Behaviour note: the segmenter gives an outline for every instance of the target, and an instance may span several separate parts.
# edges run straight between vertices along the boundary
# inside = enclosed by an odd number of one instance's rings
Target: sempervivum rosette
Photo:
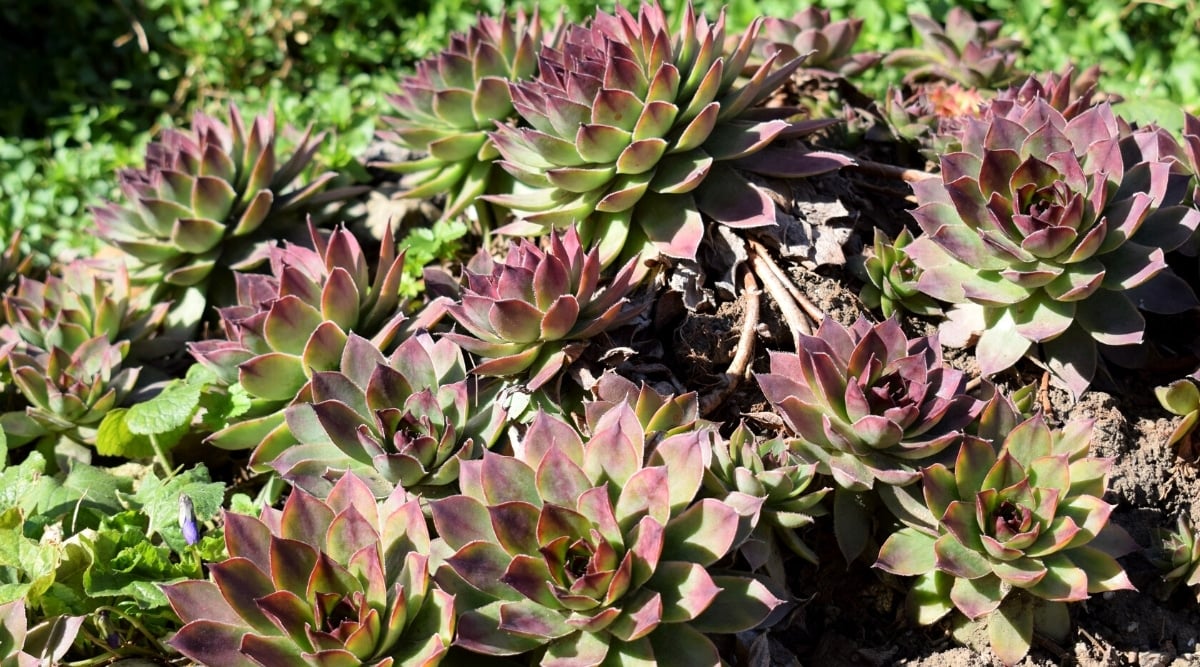
[[[276,153],[275,119],[273,113],[245,124],[236,106],[230,106],[230,124],[201,113],[195,114],[190,131],[169,129],[147,147],[144,168],[122,170],[119,175],[125,204],[111,203],[94,209],[99,237],[136,259],[135,277],[150,283],[161,281],[174,286],[190,286],[203,282],[217,266],[236,267],[251,258],[262,242],[302,220],[305,209],[322,201],[317,195],[336,174],[325,173],[302,185],[296,182],[312,160],[324,136],[306,132],[289,158],[283,161]]]
[[[21,277],[15,290],[3,296],[4,325],[0,325],[0,341],[19,341],[17,349],[34,348],[47,351],[56,345],[69,351],[78,349],[89,338],[102,337],[111,343],[126,339],[136,344],[151,336],[166,317],[167,303],[144,308],[134,302],[128,273],[122,265],[112,272],[90,260],[75,260],[61,269],[60,275],[48,275],[44,281]]]
[[[997,450],[994,442],[972,437],[965,440],[953,471],[938,463],[922,471],[925,504],[935,524],[925,528],[909,526],[892,535],[882,546],[876,566],[894,574],[917,577],[910,598],[910,609],[921,624],[931,624],[955,609],[977,624],[984,625],[992,648],[1007,665],[1020,661],[1029,649],[1036,623],[1041,633],[1060,638],[1069,630],[1069,615],[1064,603],[1085,600],[1091,594],[1133,588],[1115,557],[1125,554],[1132,542],[1122,529],[1107,521],[1114,507],[1102,501],[1112,460],[1088,457],[1093,423],[1079,420],[1053,432],[1037,415],[1012,429]]]
[[[1183,517],[1179,517],[1175,531],[1160,528],[1153,532],[1151,546],[1144,552],[1148,560],[1158,568],[1161,578],[1156,593],[1161,599],[1166,599],[1179,587],[1191,588],[1196,599],[1200,602],[1200,544],[1197,540],[1196,532],[1189,521]]]
[[[324,501],[294,490],[281,511],[266,507],[259,518],[229,513],[225,514],[225,539],[230,559],[209,566],[212,581],[190,580],[162,588],[184,625],[169,643],[183,655],[201,664],[233,667],[273,665],[335,665],[385,667],[396,665],[437,665],[448,649],[455,627],[454,599],[431,584],[429,559],[430,537],[419,503],[399,488],[379,504],[364,484],[352,475],[345,475]]]
[[[568,424],[540,412],[508,458],[486,451],[482,460],[462,463],[460,481],[463,494],[432,502],[432,516],[439,535],[453,553],[434,576],[445,589],[454,593],[461,610],[456,645],[488,655],[510,655],[533,651],[540,664],[666,664],[719,665],[716,648],[701,632],[737,632],[757,625],[781,602],[761,584],[749,578],[711,574],[707,569],[737,545],[742,516],[757,514],[761,499],[749,499],[738,508],[717,499],[696,500],[709,454],[698,432],[668,437],[647,455],[641,426],[630,405],[619,403],[601,419],[594,433],[585,442]]]
[[[962,136],[963,151],[942,156],[942,177],[914,184],[920,206],[912,213],[925,233],[905,250],[923,272],[917,284],[924,293],[954,304],[943,338],[960,345],[980,331],[975,353],[985,376],[1005,370],[1026,354],[1044,361],[1054,375],[1077,396],[1090,384],[1098,363],[1097,346],[1131,345],[1141,342],[1145,322],[1139,310],[1173,314],[1197,304],[1191,289],[1168,269],[1163,253],[1184,243],[1200,223],[1200,212],[1178,205],[1185,188],[1171,185],[1188,176],[1175,173],[1176,161],[1157,146],[1166,134],[1153,129],[1125,135],[1107,103],[1093,107],[1070,119],[1037,97],[1027,104],[1014,103],[1005,114],[967,120]]]
[[[413,187],[404,194],[409,197],[428,197],[447,194],[443,217],[450,217],[462,211],[486,191],[497,153],[488,136],[497,121],[505,121],[515,115],[507,82],[526,79],[536,72],[538,50],[542,44],[542,25],[536,9],[530,18],[520,9],[511,19],[507,13],[498,18],[482,16],[466,34],[451,35],[449,48],[417,64],[415,74],[400,81],[400,92],[389,98],[397,115],[383,119],[388,128],[378,136],[425,155],[417,160],[381,165],[396,171],[412,174]]]
[[[713,458],[704,480],[706,489],[721,498],[735,492],[764,499],[762,510],[750,536],[738,549],[753,571],[765,567],[775,581],[786,581],[786,573],[780,553],[779,544],[813,564],[819,562],[816,553],[799,538],[797,530],[813,524],[815,518],[828,513],[821,500],[831,491],[828,487],[808,490],[816,474],[816,465],[804,462],[783,438],[775,438],[768,440],[757,438],[743,423],[726,440],[713,430]]]
[[[812,336],[800,336],[801,349],[796,354],[772,352],[770,373],[756,375],[761,389],[799,441],[795,445],[802,457],[818,464],[819,473],[832,475],[840,487],[855,490],[873,489],[876,480],[889,485],[906,485],[919,479],[919,467],[954,443],[981,408],[981,403],[966,393],[966,374],[944,364],[936,337],[907,338],[895,318],[873,325],[863,317],[848,329],[828,318]]]
[[[850,53],[862,29],[863,19],[844,19],[833,21],[829,10],[810,5],[789,19],[768,17],[763,21],[762,30],[755,44],[755,55],[765,59],[777,53],[783,63],[808,54],[802,65],[805,71],[824,75],[849,77],[861,73],[879,62],[882,56],[874,53]]]
[[[385,234],[377,261],[369,264],[357,239],[342,226],[327,236],[310,225],[311,248],[288,243],[270,250],[271,275],[236,273],[238,305],[220,309],[225,338],[189,343],[189,349],[195,360],[216,373],[218,380],[228,386],[238,382],[255,403],[246,419],[215,434],[211,440],[223,448],[240,449],[258,446],[267,434],[284,425],[282,407],[299,395],[314,371],[335,370],[341,361],[350,330],[368,338],[380,349],[390,349],[406,317],[400,309],[398,289],[404,257],[396,254],[390,232]]]
[[[740,87],[737,80],[750,54],[759,23],[753,24],[733,50],[724,52],[725,17],[713,23],[696,16],[689,2],[679,32],[672,35],[662,6],[643,4],[637,16],[618,6],[615,16],[598,11],[590,25],[567,28],[560,48],[543,48],[537,77],[511,86],[514,105],[524,125],[498,127],[492,137],[503,158],[500,164],[520,182],[513,193],[488,198],[514,211],[518,220],[499,231],[530,236],[578,222],[584,244],[599,247],[603,265],[646,248],[668,256],[694,259],[704,232],[701,211],[726,226],[747,227],[775,224],[774,203],[732,168],[760,167],[770,173],[806,175],[835,169],[845,162],[826,155],[819,163],[807,160],[802,151],[790,151],[784,159],[768,150],[757,164],[752,157],[784,133],[823,126],[824,120],[793,126],[782,120],[787,110],[747,115],[748,108],[768,95],[799,65],[798,60],[776,68],[777,58],[770,58]]]
[[[269,463],[285,480],[319,496],[326,494],[334,479],[348,469],[360,477],[377,496],[383,497],[398,485],[419,496],[446,495],[458,477],[460,462],[478,457],[499,438],[506,414],[494,400],[496,392],[477,379],[468,379],[462,352],[452,341],[443,338],[435,343],[427,333],[420,332],[402,342],[388,359],[371,343],[351,333],[338,369],[314,372],[310,385],[311,400],[287,407],[286,418],[297,444],[273,442],[256,450],[251,463]]]
[[[95,263],[78,259],[64,267],[61,274],[48,276],[44,282],[21,277],[17,289],[2,297],[7,323],[0,326],[0,365],[27,402],[25,410],[9,412],[0,417],[11,446],[51,433],[61,433],[81,443],[93,444],[97,423],[132,391],[141,369],[127,362],[133,348],[156,332],[166,315],[166,304],[144,309],[131,302],[129,278],[123,269],[112,272],[110,281],[98,277]]]
[[[905,68],[904,82],[916,83],[933,79],[957,83],[972,88],[1000,88],[1019,76],[1015,63],[1021,44],[1019,40],[999,37],[1002,22],[998,20],[975,21],[970,12],[960,7],[953,7],[947,14],[944,26],[926,15],[910,14],[910,20],[922,39],[921,47],[896,49],[884,59],[883,65]]]
[[[526,240],[513,244],[503,262],[495,262],[486,254],[475,265],[478,271],[466,270],[467,285],[462,292],[461,301],[446,308],[468,334],[444,334],[466,350],[486,359],[472,370],[476,374],[492,376],[529,375],[529,389],[536,389],[553,379],[563,367],[578,355],[591,337],[629,320],[638,310],[629,306],[627,297],[635,285],[636,263],[631,259],[608,284],[601,286],[601,265],[597,249],[585,253],[574,227],[564,232],[551,234],[547,251]]]
[[[966,393],[966,375],[944,364],[936,336],[908,339],[895,318],[874,325],[862,317],[849,329],[827,318],[813,336],[800,335],[797,354],[772,352],[770,373],[756,376],[764,394],[796,437],[791,446],[802,460],[817,464],[817,472],[832,476],[837,485],[835,492],[835,534],[847,560],[855,559],[865,546],[871,520],[860,494],[873,489],[897,516],[904,517],[904,498],[898,489],[918,480],[920,466],[953,456],[953,448],[983,404]]]

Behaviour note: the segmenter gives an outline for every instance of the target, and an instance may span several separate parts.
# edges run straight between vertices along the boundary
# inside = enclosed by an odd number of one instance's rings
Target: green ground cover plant
[[[0,110],[0,461],[0,664],[87,667],[140,659],[175,665],[431,665],[461,661],[563,665],[710,665],[819,657],[803,610],[839,608],[823,580],[891,590],[887,621],[951,638],[984,659],[1010,665],[1064,652],[1076,627],[1103,617],[1106,599],[1146,605],[1181,628],[1200,628],[1194,519],[1155,514],[1129,494],[1132,457],[1094,420],[1068,414],[1101,393],[1151,414],[1185,417],[1167,429],[1175,511],[1200,513],[1190,462],[1200,355],[1194,332],[1200,212],[1200,124],[1192,39],[1200,13],[1193,4],[1034,4],[960,6],[877,0],[804,9],[771,2],[520,7],[281,0],[62,2],[55,22],[20,7],[0,9],[0,21],[20,28],[2,84],[21,102]],[[896,646],[906,659],[931,655],[921,641]]]

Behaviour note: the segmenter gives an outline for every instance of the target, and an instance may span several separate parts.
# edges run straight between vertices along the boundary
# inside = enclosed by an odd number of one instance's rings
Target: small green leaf
[[[168,384],[166,388],[156,396],[131,407],[125,417],[125,423],[130,432],[136,435],[161,435],[189,425],[200,403],[201,386],[176,381]]]
[[[252,408],[252,399],[239,382],[224,389],[209,389],[201,393],[199,404],[203,410],[200,416],[201,422],[206,430],[217,431],[222,429],[229,425],[231,421],[247,413]]]
[[[96,449],[99,454],[106,456],[114,456],[128,458],[139,458],[150,457],[154,455],[154,451],[148,436],[135,434],[129,428],[126,422],[127,408],[117,408],[109,412],[101,422],[96,435]]]

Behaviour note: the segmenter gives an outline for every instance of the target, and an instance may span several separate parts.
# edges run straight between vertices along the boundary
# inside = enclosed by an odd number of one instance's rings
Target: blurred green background
[[[213,111],[234,100],[250,113],[275,105],[281,122],[335,132],[320,154],[325,167],[347,166],[371,139],[377,115],[387,111],[386,96],[415,60],[442,47],[449,32],[467,28],[477,12],[499,13],[504,3],[492,0],[49,0],[42,3],[3,3],[0,12],[0,102],[0,235],[23,228],[27,249],[42,259],[93,249],[88,206],[113,195],[116,169],[140,163],[145,143],[162,125],[185,123],[197,108]],[[1027,48],[1019,65],[1029,71],[1060,70],[1068,63],[1103,66],[1102,89],[1128,98],[1122,112],[1132,119],[1178,128],[1182,121],[1179,108],[1200,112],[1200,5],[1196,0],[1143,1],[989,0],[959,4],[980,18],[1004,18],[1003,35],[1023,39]],[[940,20],[954,3],[918,0],[828,0],[820,4],[839,17],[852,13],[866,22],[858,49],[886,52],[915,41],[906,14],[922,12]],[[778,0],[732,0],[726,8],[732,28],[741,29],[761,13],[788,17],[806,5]],[[570,19],[582,19],[594,7],[575,1],[547,0],[540,3],[544,15],[564,10]],[[901,73],[879,73],[865,85],[879,89]],[[699,9],[713,17],[724,3],[704,0]],[[669,9],[682,10],[684,0],[664,0]]]

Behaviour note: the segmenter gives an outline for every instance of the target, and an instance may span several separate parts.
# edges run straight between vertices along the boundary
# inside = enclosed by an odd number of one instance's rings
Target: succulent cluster
[[[965,8],[953,7],[947,14],[944,26],[928,16],[913,14],[908,16],[922,40],[921,48],[898,48],[884,58],[884,65],[905,69],[904,82],[913,84],[934,80],[956,83],[969,88],[999,89],[1019,77],[1015,62],[1021,44],[1019,40],[999,37],[1002,23],[997,20],[977,22]]]
[[[482,16],[467,33],[452,35],[446,50],[417,64],[415,74],[400,81],[400,92],[390,98],[397,116],[383,118],[388,128],[379,137],[424,155],[419,159],[382,165],[412,175],[413,186],[404,193],[409,197],[429,197],[446,194],[443,216],[449,218],[463,211],[487,191],[498,154],[488,135],[498,121],[503,123],[515,115],[508,83],[527,79],[537,71],[538,49],[543,45],[543,28],[537,11],[528,17],[519,9],[512,18],[507,13],[498,18]]]
[[[636,285],[639,268],[632,259],[605,285],[601,283],[601,259],[596,248],[586,252],[574,226],[563,233],[552,233],[546,251],[526,239],[512,245],[502,263],[484,254],[465,271],[467,283],[459,302],[446,308],[467,333],[445,334],[464,349],[486,359],[472,370],[475,374],[493,376],[528,375],[528,387],[535,390],[551,381],[565,365],[573,361],[587,344],[587,340],[632,318],[639,310],[630,306],[628,297]]]
[[[695,500],[705,472],[707,451],[697,431],[666,437],[647,453],[644,432],[631,406],[620,402],[601,418],[585,442],[569,424],[540,412],[508,458],[486,451],[482,459],[461,464],[462,495],[434,501],[431,514],[439,535],[453,551],[435,577],[466,609],[459,619],[457,645],[483,654],[506,655],[540,650],[544,664],[621,664],[636,659],[657,665],[668,654],[672,663],[716,664],[719,660],[715,647],[701,632],[736,632],[756,625],[782,602],[752,578],[710,574],[707,569],[738,545],[740,525],[759,511],[762,500],[748,498],[738,503],[713,499]]]
[[[986,625],[990,645],[1005,664],[1016,664],[1029,650],[1036,618],[1044,635],[1061,638],[1070,627],[1065,603],[1085,600],[1090,594],[1133,588],[1114,556],[1124,555],[1131,541],[1117,525],[1107,522],[1114,507],[1102,501],[1112,460],[1089,457],[1092,422],[1076,421],[1054,432],[1037,416],[1019,424],[999,443],[972,437],[964,440],[952,471],[942,463],[926,467],[921,473],[925,503],[936,522],[936,528],[904,527],[882,545],[876,566],[894,574],[918,577],[910,595],[910,608],[918,623],[930,624],[956,609],[971,621]]]
[[[1157,127],[1125,134],[1108,104],[1093,107],[1070,119],[1038,97],[1025,104],[1014,102],[1003,115],[966,120],[961,151],[942,156],[942,177],[914,184],[920,206],[913,213],[924,234],[905,249],[920,270],[919,290],[954,305],[943,328],[944,338],[961,343],[978,334],[976,352],[982,372],[988,376],[1010,367],[1025,354],[1043,361],[1058,380],[1078,396],[1090,383],[1098,365],[1097,347],[1142,343],[1144,320],[1139,310],[1166,313],[1178,312],[1197,304],[1191,289],[1168,268],[1163,254],[1187,241],[1200,221],[1200,212],[1180,204],[1183,188],[1170,187],[1180,178],[1173,173],[1174,160],[1142,149],[1148,139],[1170,139]]]
[[[1104,498],[1114,461],[1091,455],[1091,421],[1051,428],[1051,389],[987,380],[1028,357],[1078,396],[1107,361],[1139,363],[1147,313],[1176,314],[1200,304],[1167,253],[1200,250],[1200,119],[1186,115],[1182,142],[1158,126],[1131,126],[1094,92],[1095,71],[1017,78],[1015,41],[955,8],[944,25],[913,16],[925,47],[893,52],[883,62],[907,71],[885,100],[872,100],[847,80],[882,58],[852,50],[865,22],[813,8],[734,31],[686,6],[677,18],[649,3],[549,29],[535,10],[484,18],[401,81],[381,137],[403,151],[403,197],[444,199],[439,225],[475,225],[483,244],[467,262],[437,229],[367,240],[354,221],[323,231],[306,212],[347,192],[326,193],[332,173],[305,178],[323,136],[304,133],[290,158],[277,157],[273,115],[245,122],[235,106],[228,124],[202,114],[149,146],[144,167],[121,172],[122,201],[95,207],[103,258],[52,265],[36,280],[15,235],[0,261],[0,665],[117,663],[131,657],[209,665],[436,665],[443,661],[562,665],[717,665],[770,644],[760,627],[780,620],[835,542],[850,567],[873,564],[888,585],[912,576],[908,607],[918,625],[946,622],[958,639],[1015,664],[1028,653],[1035,634],[1059,642],[1070,626],[1069,603],[1133,587],[1116,559],[1133,549]],[[821,317],[795,282],[806,253],[834,237],[819,230],[824,195],[874,204],[872,215],[909,209],[898,182],[914,183],[916,226],[866,215],[847,234],[875,233],[861,265],[862,301],[886,319]],[[1200,586],[1200,551],[1191,525],[1183,521],[1146,552],[1172,586]],[[1162,406],[1183,419],[1170,438],[1192,457],[1200,395],[1195,375],[1156,390]],[[883,132],[860,137],[821,117],[831,105]],[[975,345],[977,366],[944,359],[941,344]],[[845,165],[864,178],[797,182]],[[915,146],[941,171],[919,174],[908,161]],[[759,309],[759,285],[779,310]]]
[[[151,337],[165,320],[167,304],[145,307],[132,295],[128,274],[121,268],[102,278],[97,264],[78,259],[42,281],[21,277],[15,290],[3,296],[4,325],[0,326],[0,364],[28,405],[24,410],[5,413],[0,419],[10,442],[17,445],[48,434],[63,434],[77,442],[93,444],[95,425],[133,390],[140,368],[127,362],[131,347]]]
[[[765,61],[776,54],[779,62],[790,62],[805,55],[802,67],[805,71],[830,76],[850,77],[861,73],[879,62],[883,56],[873,53],[851,53],[863,26],[863,19],[844,19],[833,21],[829,10],[811,5],[788,19],[769,17],[763,21],[761,32],[756,40],[754,54]]]
[[[266,440],[287,439],[282,407],[302,394],[314,372],[335,370],[341,362],[350,331],[369,338],[380,349],[390,349],[406,318],[399,306],[399,282],[403,263],[389,232],[385,234],[378,259],[369,263],[357,238],[342,226],[327,236],[309,224],[311,248],[289,243],[269,249],[271,274],[236,273],[237,304],[219,309],[225,337],[189,343],[189,349],[195,360],[215,373],[221,384],[239,384],[256,403],[244,419],[211,436],[214,443],[229,449],[255,448]]]
[[[457,480],[462,462],[480,458],[484,449],[497,442],[506,414],[495,402],[495,384],[490,390],[467,376],[462,351],[446,337],[436,342],[424,332],[404,340],[388,359],[370,342],[352,333],[348,338],[340,366],[335,370],[313,372],[308,401],[287,407],[286,420],[297,443],[275,442],[256,450],[251,462],[271,465],[287,482],[318,495],[327,494],[335,476],[351,470],[380,498],[398,486],[427,498],[445,494]]]
[[[455,631],[454,599],[430,584],[430,538],[419,503],[399,487],[381,503],[355,475],[344,475],[323,502],[301,491],[292,492],[281,511],[266,507],[259,518],[229,513],[225,517],[225,536],[229,559],[210,566],[212,581],[188,580],[162,589],[184,625],[170,642],[181,654],[206,665],[344,664],[383,667],[395,664],[436,665],[448,649]]]
[[[1158,529],[1153,536],[1153,543],[1145,555],[1160,571],[1162,579],[1158,594],[1163,597],[1168,596],[1181,585],[1192,590],[1200,602],[1200,544],[1197,543],[1196,534],[1189,521],[1180,516],[1175,531]]]
[[[190,131],[170,128],[146,148],[145,166],[140,169],[125,169],[118,174],[125,203],[110,203],[93,209],[100,238],[125,252],[136,263],[135,278],[147,284],[163,283],[185,287],[202,283],[217,266],[238,268],[253,260],[259,243],[287,231],[286,226],[303,220],[305,209],[323,201],[318,194],[336,175],[329,171],[303,184],[298,181],[316,153],[324,136],[306,131],[290,157],[283,161],[276,153],[275,115],[260,116],[247,125],[237,107],[231,104],[229,125],[202,113],[195,114]]]
[[[737,81],[752,52],[759,24],[752,25],[733,49],[725,51],[725,17],[711,23],[687,6],[678,33],[672,33],[661,5],[643,5],[636,16],[618,6],[615,16],[598,11],[589,26],[568,25],[557,48],[543,48],[536,78],[511,84],[514,105],[523,125],[498,127],[492,138],[503,159],[500,164],[521,183],[512,193],[490,196],[489,200],[512,210],[517,220],[499,231],[519,235],[539,235],[578,221],[582,242],[598,248],[603,265],[644,250],[673,257],[693,259],[705,232],[701,212],[722,224],[738,227],[773,225],[775,204],[734,169],[761,169],[771,173],[805,175],[835,169],[841,164],[831,159],[808,163],[800,150],[784,158],[764,149],[785,134],[829,124],[820,122],[794,127],[783,119],[788,112],[747,114],[746,110],[772,92],[801,63],[798,59],[777,67],[777,56],[761,64],[742,86]]]
[[[735,492],[764,499],[762,510],[752,533],[739,549],[752,570],[766,567],[774,580],[782,581],[785,576],[779,545],[815,565],[819,561],[816,553],[799,537],[798,530],[809,526],[828,512],[821,502],[831,489],[827,487],[814,490],[809,489],[816,477],[816,463],[805,463],[790,444],[782,438],[756,439],[751,431],[742,423],[727,440],[710,431],[714,438],[712,462],[705,477],[705,488],[721,497],[726,497]]]
[[[863,260],[860,273],[865,283],[860,293],[860,298],[867,307],[880,310],[886,319],[898,312],[908,312],[916,315],[931,316],[941,315],[941,308],[932,298],[920,292],[916,283],[920,272],[904,249],[913,242],[913,237],[907,228],[902,228],[894,241],[889,241],[886,234],[877,228],[874,233],[873,252]]]

